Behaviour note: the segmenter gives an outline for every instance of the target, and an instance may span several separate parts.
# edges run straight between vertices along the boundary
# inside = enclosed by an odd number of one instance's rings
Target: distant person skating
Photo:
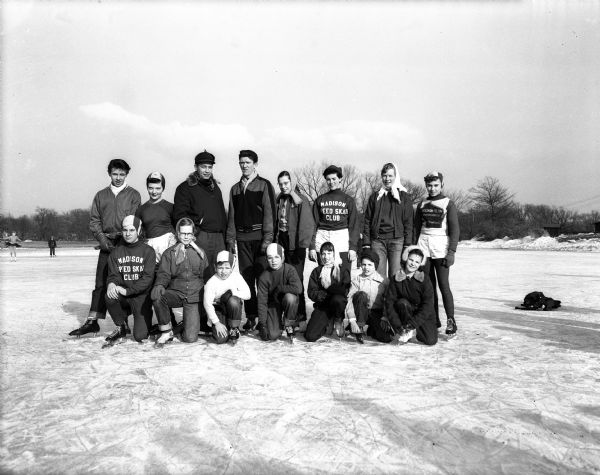
[[[285,252],[285,262],[294,266],[302,283],[304,278],[304,270],[307,253],[315,228],[311,205],[306,197],[293,188],[290,173],[282,170],[278,177],[278,185],[281,193],[276,197],[276,207],[275,242],[281,244]],[[303,289],[299,297],[298,316],[299,320],[306,320],[306,303]]]
[[[370,322],[374,318],[380,317],[383,313],[383,297],[388,285],[388,279],[380,275],[376,270],[379,263],[377,254],[369,249],[367,249],[360,255],[361,273],[356,277],[352,281],[348,295],[348,302],[346,308],[346,315],[349,321],[351,332],[359,343],[364,343],[364,326]],[[343,336],[344,328],[336,328],[339,337]]]
[[[438,340],[438,334],[435,313],[433,307],[433,288],[430,280],[426,274],[418,269],[427,262],[423,252],[418,246],[410,246],[405,250],[402,268],[393,276],[385,295],[385,316],[378,321],[372,321],[368,330],[368,334],[378,340],[386,343],[396,340],[405,343],[416,335],[417,340],[427,345],[435,345]]]
[[[6,245],[9,247],[10,253],[11,262],[17,260],[17,255],[16,251],[17,247],[21,247],[20,242],[22,242],[20,238],[17,235],[15,231],[13,231],[11,235],[6,239]]]
[[[281,245],[272,242],[267,248],[266,252],[268,268],[259,276],[257,290],[258,312],[258,328],[261,339],[266,341],[279,339],[284,328],[289,339],[293,342],[295,334],[295,328],[298,324],[297,316],[298,296],[302,290],[300,279],[295,269],[292,265],[284,263],[284,251]]]
[[[397,167],[390,163],[386,163],[381,170],[382,188],[375,192],[369,197],[365,212],[363,231],[363,248],[370,248],[379,256],[378,274],[391,278],[400,268],[402,250],[412,244],[413,234],[413,211],[412,202],[400,180]]]
[[[265,256],[267,246],[272,243],[274,238],[275,206],[275,195],[273,187],[269,181],[259,176],[257,171],[258,163],[258,156],[253,150],[241,150],[239,154],[239,164],[242,174],[240,181],[234,184],[230,190],[228,220],[226,239],[227,250],[235,252],[237,242],[238,264],[240,272],[250,289],[251,297],[245,304],[246,316],[247,320],[243,328],[246,331],[252,331],[255,325],[258,312],[257,305],[256,288],[258,278],[267,267]]]
[[[455,320],[453,295],[450,288],[449,279],[450,266],[454,264],[456,251],[460,233],[457,209],[453,201],[443,194],[444,183],[443,174],[435,171],[429,173],[424,179],[428,195],[426,199],[420,202],[416,209],[415,220],[415,233],[418,238],[416,242],[423,252],[425,257],[429,258],[425,272],[431,280],[434,296],[434,307],[438,329],[441,325],[439,317],[438,300],[436,288],[436,281],[442,295],[442,299],[447,318],[446,335],[453,336],[457,331],[457,325]]]
[[[141,342],[148,337],[152,319],[152,306],[150,298],[150,293],[155,273],[155,254],[154,249],[139,239],[142,227],[141,220],[133,215],[124,217],[122,228],[122,239],[110,253],[108,261],[107,291],[105,298],[107,308],[117,328],[106,338],[105,346],[111,346],[126,337],[128,327],[126,323],[129,313],[134,315],[133,334],[135,341]]]
[[[107,170],[111,181],[110,185],[96,193],[92,203],[89,228],[92,233],[99,243],[100,247],[96,270],[95,287],[93,291],[89,313],[86,321],[81,327],[70,332],[71,336],[80,336],[89,333],[97,333],[100,329],[97,320],[106,318],[106,308],[105,297],[106,291],[109,255],[119,241],[121,234],[121,227],[124,218],[129,215],[134,215],[141,202],[141,197],[138,191],[128,185],[126,181],[130,168],[127,162],[121,159],[114,159],[109,162]]]
[[[216,261],[216,272],[205,285],[204,290],[203,303],[208,319],[212,326],[212,334],[217,343],[224,343],[229,340],[234,343],[239,339],[240,333],[239,329],[241,322],[244,299],[248,300],[251,294],[248,285],[238,271],[233,271],[234,261],[234,254],[227,251],[222,251],[217,254]]]
[[[308,285],[308,296],[314,302],[313,311],[306,328],[305,337],[306,341],[312,342],[316,341],[327,333],[329,329],[333,330],[336,321],[341,329],[347,303],[347,296],[351,281],[349,269],[340,267],[341,262],[335,262],[335,250],[332,243],[324,242],[320,249],[320,265],[311,272]]]
[[[360,234],[360,227],[358,213],[354,198],[341,191],[343,174],[341,168],[331,165],[324,170],[323,175],[326,181],[329,191],[317,197],[313,205],[313,217],[316,224],[316,231],[311,242],[309,255],[311,260],[317,262],[321,245],[325,242],[330,242],[334,245],[336,252],[341,258],[343,268],[351,269],[352,263],[356,261],[358,241]]]
[[[53,235],[52,234],[50,238],[48,241],[48,245],[50,254],[50,258],[54,258],[56,257],[55,250],[57,246],[57,242]]]
[[[162,197],[165,186],[165,178],[160,172],[154,171],[147,177],[146,182],[149,199],[137,209],[135,216],[139,217],[143,224],[144,237],[148,245],[152,247],[156,254],[156,262],[159,263],[163,252],[168,248],[175,244],[176,240],[173,223],[173,204],[169,202]]]
[[[200,316],[199,312],[200,298],[200,293],[204,285],[203,275],[208,264],[206,254],[203,249],[195,244],[195,226],[191,218],[182,218],[177,222],[176,229],[178,242],[163,253],[151,294],[152,301],[158,321],[160,335],[156,341],[156,346],[162,346],[173,338],[174,332],[171,323],[170,309],[183,307],[183,321],[174,333],[181,333],[181,340],[188,343],[197,341],[200,328]]]

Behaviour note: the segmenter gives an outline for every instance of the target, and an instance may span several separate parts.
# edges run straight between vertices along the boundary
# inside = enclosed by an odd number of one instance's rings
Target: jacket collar
[[[408,278],[406,274],[402,268],[394,275],[394,279],[398,282],[401,282],[406,279]],[[425,277],[424,272],[418,270],[413,274],[413,278],[419,282],[423,282]]]
[[[369,277],[363,276],[362,274],[358,274],[361,279],[368,280],[372,280],[378,283],[381,283],[385,281],[385,278],[380,274],[376,271]]]
[[[294,191],[292,191],[288,196],[290,196],[295,205],[298,206],[303,203],[302,202],[302,198]],[[280,193],[276,196],[276,201],[278,201],[285,196],[287,196]]]

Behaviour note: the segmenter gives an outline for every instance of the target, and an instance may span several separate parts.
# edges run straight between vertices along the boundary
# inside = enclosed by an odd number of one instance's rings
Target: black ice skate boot
[[[94,337],[100,330],[99,324],[96,319],[87,319],[83,325],[79,328],[70,332],[68,336],[75,336],[79,337],[86,334],[90,333],[94,333]]]
[[[293,327],[291,326],[286,326],[285,329],[287,336],[289,340],[290,344],[293,344],[295,339],[295,332]]]
[[[269,337],[266,325],[261,322],[259,322],[256,327],[259,333],[260,338],[264,341],[269,341]]]
[[[445,332],[448,337],[451,338],[455,336],[456,336],[457,328],[456,322],[454,318],[455,317],[448,317],[447,320],[447,324]]]
[[[229,340],[232,345],[235,345],[239,339],[240,335],[240,332],[238,328],[231,328],[229,332]]]
[[[102,347],[103,348],[111,347],[118,343],[121,343],[126,337],[126,329],[125,324],[118,327],[110,334],[106,337],[105,342]]]
[[[364,344],[364,334],[361,328],[361,332],[357,333],[354,334],[358,343],[360,344]]]
[[[255,328],[256,323],[255,322],[255,317],[247,317],[247,320],[243,327],[243,331],[246,333],[250,332],[251,331]]]

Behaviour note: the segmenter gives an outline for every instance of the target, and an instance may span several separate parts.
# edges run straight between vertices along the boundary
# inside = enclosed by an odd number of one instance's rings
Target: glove
[[[220,298],[220,302],[222,305],[226,305],[227,302],[232,295],[233,295],[231,290],[227,290]]]
[[[98,237],[99,245],[100,243],[100,248],[102,251],[110,253],[115,247],[111,241],[109,240],[105,234],[101,233]]]
[[[315,249],[310,249],[309,254],[309,260],[314,261],[312,262],[317,262],[317,253]]]
[[[356,261],[357,257],[356,251],[352,250],[349,250],[348,253],[348,259],[351,263],[352,262]]]
[[[236,253],[236,251],[235,242],[228,242],[226,245],[226,250],[231,253],[235,255]]]
[[[262,240],[260,250],[261,254],[265,255],[266,253],[267,247],[269,246],[270,242],[267,240]]]
[[[389,321],[386,317],[382,317],[380,321],[380,326],[386,333],[390,333],[392,329],[391,325]]]
[[[154,300],[159,300],[165,292],[165,290],[164,286],[160,285],[155,285],[157,286],[154,286],[151,292],[151,299]]]
[[[446,256],[442,261],[442,266],[448,268],[454,264],[455,260],[455,253],[449,250]]]

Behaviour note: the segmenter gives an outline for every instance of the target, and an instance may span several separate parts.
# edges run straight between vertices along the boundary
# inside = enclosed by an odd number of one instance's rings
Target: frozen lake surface
[[[66,336],[86,318],[94,277],[96,250],[57,249],[58,258],[50,260],[44,250],[23,252],[14,264],[4,251],[1,256],[1,416],[0,473],[130,474],[235,473],[338,473],[577,474],[600,473],[600,253],[474,249],[460,248],[451,274],[459,336],[431,347],[410,343],[404,346],[382,345],[368,338],[363,346],[349,338],[341,342],[328,338],[309,344],[300,337],[293,347],[283,340],[268,343],[246,336],[234,347],[202,340],[195,344],[172,343],[161,350],[131,340],[107,350],[99,350],[105,334],[115,327],[109,319],[102,323],[99,336],[75,339]],[[563,308],[550,312],[524,312],[513,309],[533,289],[563,301]]]

